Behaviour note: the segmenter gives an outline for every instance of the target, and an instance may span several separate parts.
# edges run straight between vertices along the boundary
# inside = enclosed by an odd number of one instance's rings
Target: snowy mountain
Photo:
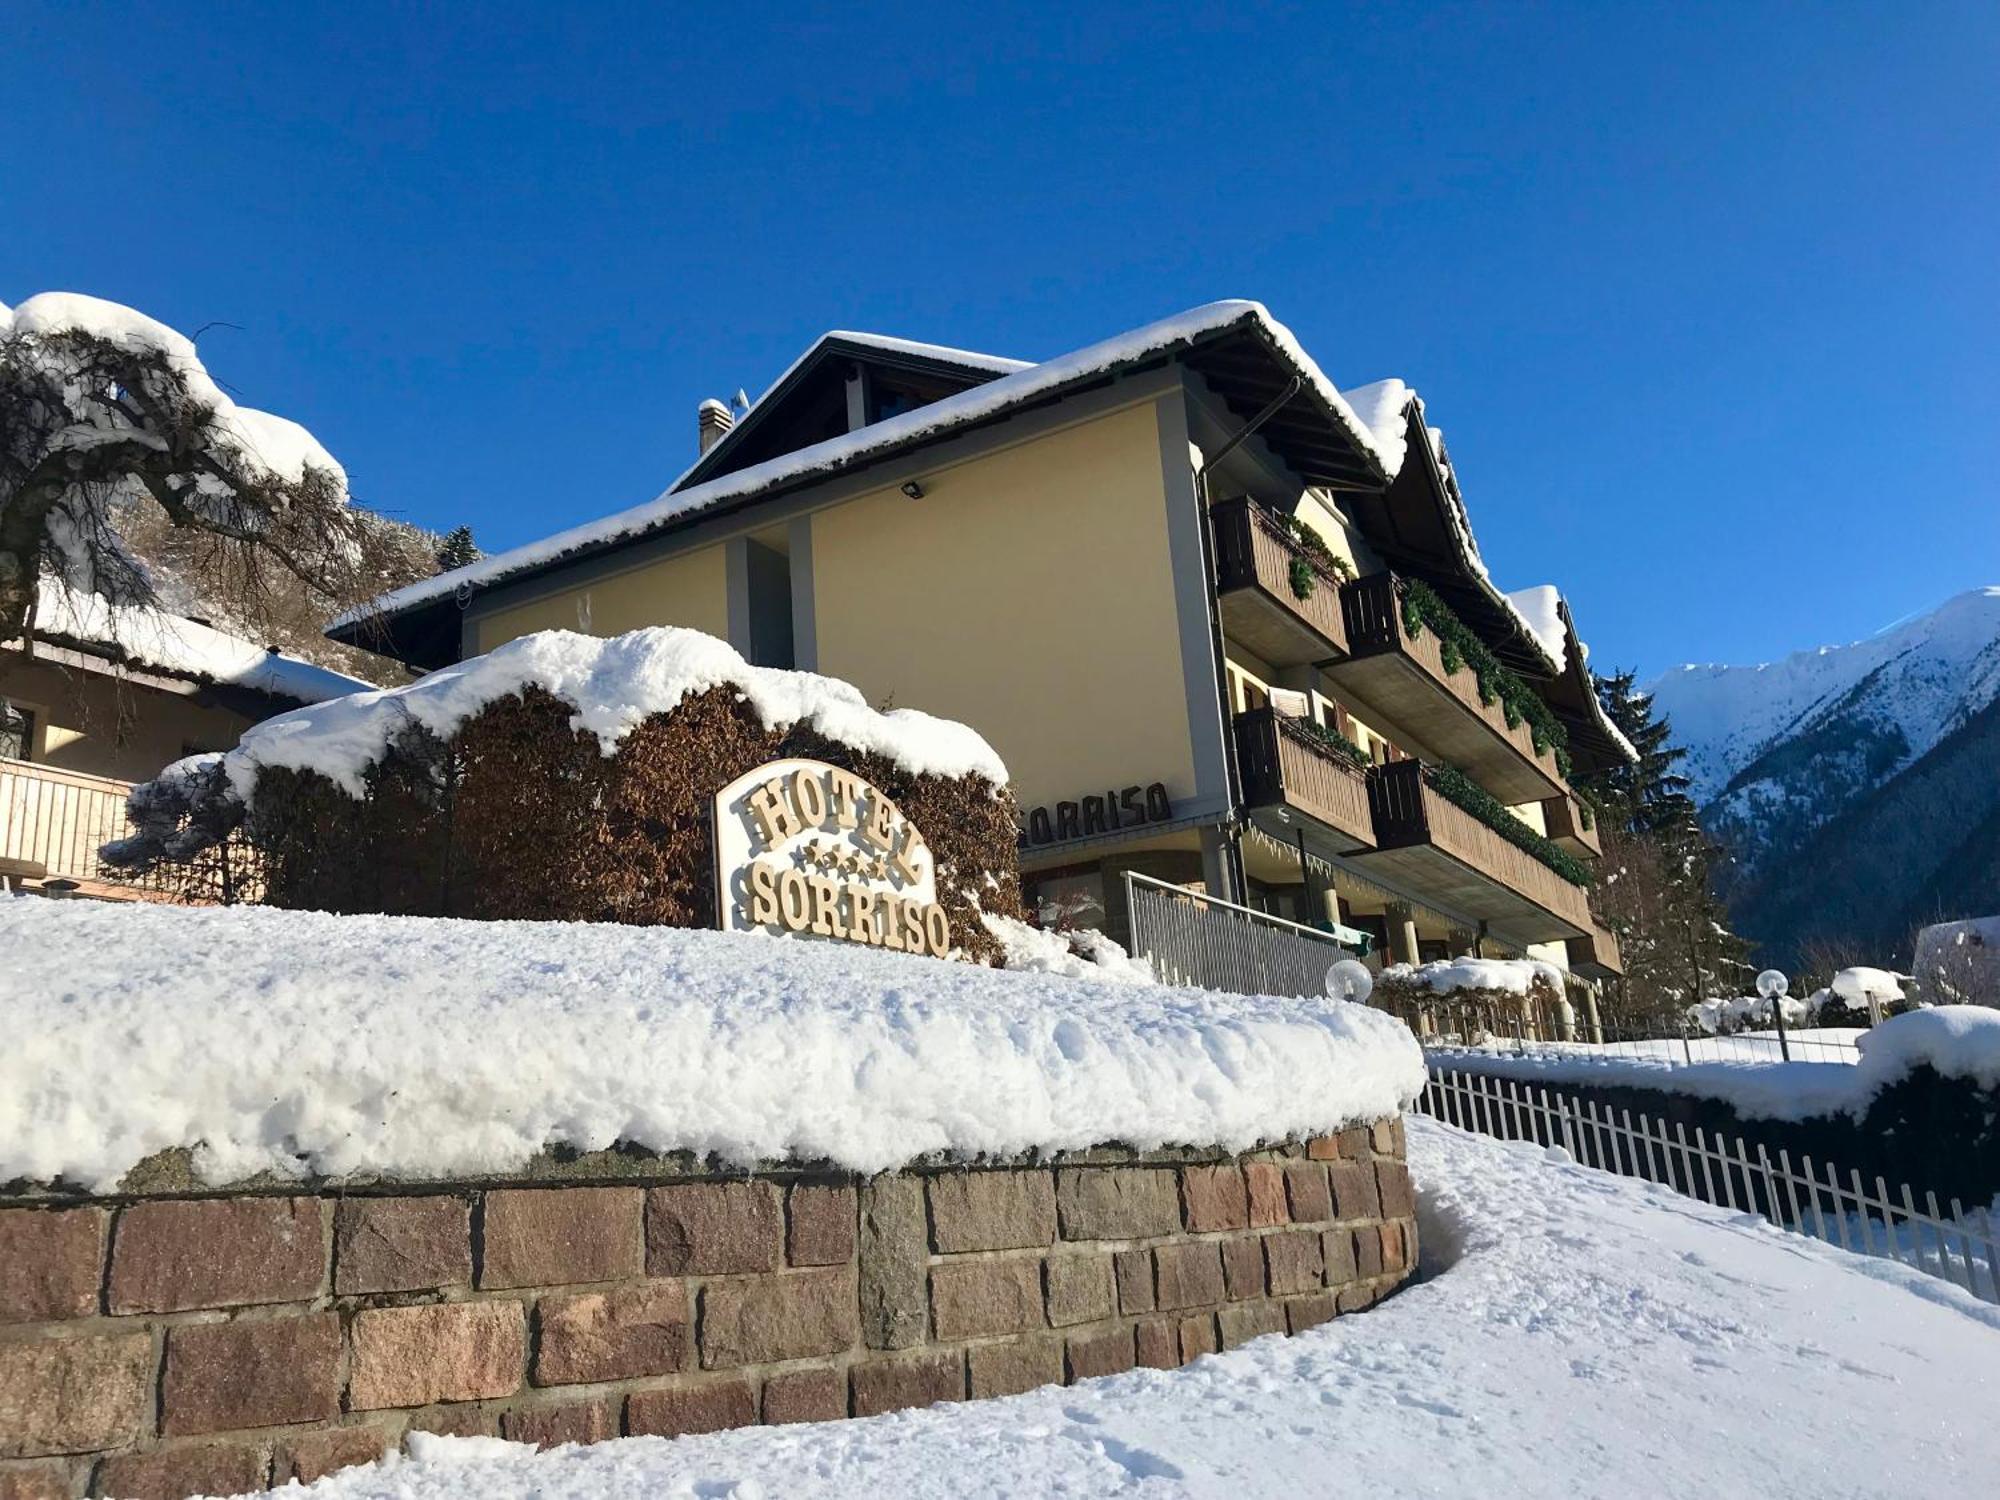
[[[1857,643],[1805,651],[1762,666],[1683,666],[1648,685],[1684,747],[1704,822],[1734,856],[1725,888],[1738,926],[1781,961],[1815,938],[1854,937],[1901,952],[1911,923],[2000,903],[1982,870],[1994,864],[1970,838],[1991,817],[2000,817],[2000,779],[1988,774],[1990,743],[2000,739],[2000,669],[2000,587],[1973,590]]]

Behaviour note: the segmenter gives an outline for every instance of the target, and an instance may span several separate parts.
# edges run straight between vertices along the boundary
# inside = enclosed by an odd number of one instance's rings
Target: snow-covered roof
[[[45,577],[39,590],[33,630],[37,639],[67,645],[94,656],[200,682],[239,687],[305,704],[317,704],[358,692],[373,692],[372,684],[256,644],[198,622],[149,607],[114,603],[97,594],[80,592]]]
[[[1341,424],[1351,442],[1387,475],[1391,471],[1381,445],[1291,333],[1260,303],[1232,299],[1196,308],[1041,363],[1018,367],[986,383],[865,427],[680,490],[671,489],[645,504],[566,530],[392,592],[337,619],[329,628],[335,632],[374,616],[391,616],[455,594],[460,588],[488,586],[590,549],[643,535],[728,501],[749,497],[780,484],[842,470],[887,452],[1008,411],[1137,360],[1189,345],[1195,340],[1236,327],[1254,327]]]
[[[1544,584],[1508,593],[1504,596],[1517,616],[1542,648],[1556,664],[1559,672],[1567,665],[1567,629],[1562,618],[1560,594],[1555,585]]]

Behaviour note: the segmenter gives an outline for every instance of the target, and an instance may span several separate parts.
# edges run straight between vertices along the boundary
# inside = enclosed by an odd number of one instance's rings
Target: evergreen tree
[[[472,530],[469,525],[460,525],[447,534],[437,551],[436,558],[439,571],[446,572],[468,565],[480,559],[484,555],[475,542]]]

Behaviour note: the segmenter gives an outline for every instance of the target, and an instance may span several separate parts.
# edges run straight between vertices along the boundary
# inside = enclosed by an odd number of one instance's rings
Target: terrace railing
[[[1336,935],[1129,871],[1123,876],[1132,953],[1149,959],[1162,982],[1242,993],[1309,996],[1327,994],[1327,974],[1334,963],[1351,954]]]

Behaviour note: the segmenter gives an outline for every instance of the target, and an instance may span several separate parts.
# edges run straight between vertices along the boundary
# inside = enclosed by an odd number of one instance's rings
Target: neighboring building
[[[232,748],[245,728],[277,713],[372,686],[364,682],[248,642],[195,621],[150,609],[112,605],[96,595],[77,595],[51,582],[42,589],[31,648],[14,641],[0,647],[0,859],[35,867],[48,877],[79,881],[92,891],[117,884],[100,876],[97,847],[128,832],[124,802],[131,786],[187,754]]]
[[[727,638],[755,662],[826,671],[871,695],[970,722],[1001,751],[1024,812],[1022,863],[1030,897],[1101,909],[1114,934],[1125,926],[1120,871],[1131,869],[1307,921],[1363,928],[1394,958],[1531,952],[1593,975],[1616,971],[1616,946],[1591,916],[1577,861],[1595,859],[1598,844],[1569,778],[1630,753],[1600,713],[1571,620],[1552,589],[1510,600],[1492,587],[1472,540],[1455,476],[1414,392],[1392,381],[1343,397],[1261,305],[1218,303],[1038,365],[855,333],[826,334],[738,419],[718,402],[702,403],[700,459],[658,500],[392,593],[331,629],[430,669],[551,627],[609,634],[656,623],[690,626]]]

